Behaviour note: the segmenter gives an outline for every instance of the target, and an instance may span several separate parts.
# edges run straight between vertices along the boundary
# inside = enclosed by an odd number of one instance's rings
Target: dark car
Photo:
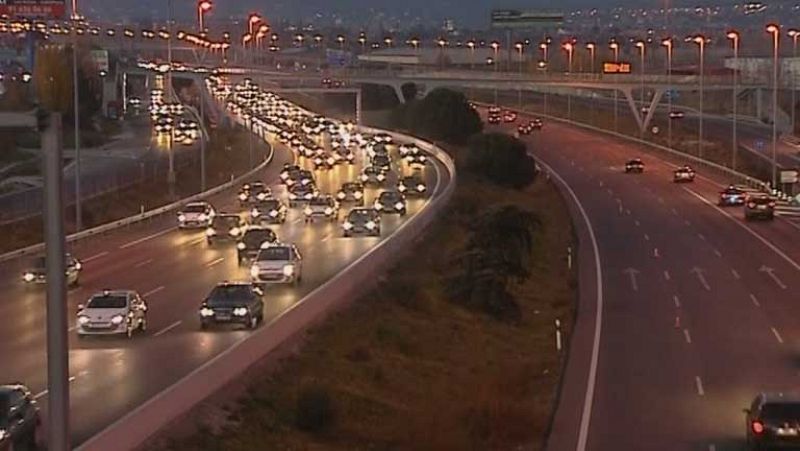
[[[643,173],[645,168],[644,162],[640,158],[636,158],[628,161],[625,166],[625,173]]]
[[[343,224],[343,236],[348,237],[357,234],[363,234],[375,236],[380,236],[380,215],[376,210],[367,208],[353,208],[348,214]]]
[[[736,187],[731,185],[719,193],[720,194],[719,201],[719,206],[735,206],[744,205],[748,194],[744,191]]]
[[[336,197],[339,202],[352,202],[359,206],[364,205],[364,187],[361,183],[355,182],[344,182],[338,192]]]
[[[694,170],[690,166],[686,165],[675,170],[673,174],[673,181],[676,183],[693,182],[696,174]]]
[[[746,416],[746,435],[749,450],[788,449],[800,449],[800,396],[780,393],[760,393],[752,402],[750,408],[744,409]]]
[[[240,265],[255,258],[263,243],[273,243],[277,242],[277,237],[274,231],[270,228],[259,226],[249,226],[237,243],[238,262]]]
[[[380,186],[386,181],[387,177],[387,171],[375,166],[367,166],[362,170],[360,178],[362,182],[365,186]]]
[[[529,125],[532,130],[541,130],[543,127],[543,122],[541,118],[535,118],[529,122]]]
[[[0,450],[20,450],[33,451],[38,449],[37,438],[37,431],[41,424],[41,419],[38,407],[29,389],[21,384],[15,383],[13,384],[0,385]]]
[[[765,219],[770,220],[774,219],[774,212],[776,203],[774,199],[767,195],[755,195],[748,198],[745,204],[745,219],[749,220],[752,219]]]
[[[419,175],[416,174],[402,177],[398,182],[397,188],[399,192],[411,197],[420,197],[424,196],[427,190],[427,187],[423,179]]]
[[[522,123],[517,126],[517,131],[519,135],[528,135],[532,132],[532,127],[528,124],[527,124]]]
[[[287,208],[284,203],[277,199],[271,198],[257,203],[252,206],[249,212],[251,224],[281,224],[286,221],[287,213]]]
[[[377,167],[385,171],[391,170],[391,163],[392,165],[391,158],[387,155],[378,154],[372,157],[370,162],[372,166]]]
[[[280,178],[283,183],[288,184],[288,180],[296,181],[299,177],[299,173],[301,169],[298,165],[293,165],[286,163],[283,167],[280,173]]]
[[[237,241],[244,231],[245,222],[238,214],[217,214],[212,220],[210,225],[206,230],[207,243],[212,246],[214,242],[223,241]]]
[[[242,206],[248,205],[268,198],[272,196],[271,190],[263,182],[255,181],[256,182],[245,183],[239,193],[238,196],[239,201]]]
[[[500,124],[502,121],[501,115],[497,114],[489,114],[487,120],[489,124]]]
[[[201,329],[205,329],[212,325],[221,324],[241,324],[253,330],[263,319],[264,309],[262,297],[263,293],[259,288],[248,282],[224,282],[219,284],[213,289],[200,306],[199,312],[201,324]]]
[[[503,118],[503,122],[508,123],[512,123],[516,121],[517,117],[517,113],[512,111],[506,111],[505,113],[504,111],[502,118]]]
[[[385,214],[394,213],[404,216],[407,211],[407,205],[405,197],[401,192],[395,191],[383,191],[374,202],[374,207],[375,211]]]
[[[46,270],[46,260],[44,256],[36,258],[32,263],[31,267],[24,271],[22,277],[23,282],[27,285],[42,284],[46,283],[47,279]],[[82,265],[80,261],[70,254],[66,254],[65,269],[66,282],[68,286],[77,286],[79,282],[80,273],[82,269]]]
[[[289,206],[292,207],[309,202],[319,194],[316,188],[313,184],[305,184],[299,183],[290,187],[288,195],[289,199]]]

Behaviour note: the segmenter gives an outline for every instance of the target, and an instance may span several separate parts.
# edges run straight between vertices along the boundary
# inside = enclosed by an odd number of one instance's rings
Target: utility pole
[[[79,104],[78,56],[77,58],[78,49],[77,30],[78,14],[76,0],[73,0],[72,7],[72,16],[73,21],[72,38],[73,47],[72,56],[73,96],[74,134],[75,168],[75,184],[74,188],[75,196],[75,223],[76,231],[82,231],[81,185],[81,162],[80,129]]]
[[[46,121],[46,127],[42,135],[42,148],[44,187],[44,218],[47,285],[46,291],[47,305],[47,365],[48,387],[48,450],[53,451],[70,451],[69,402],[69,379],[65,254],[65,245],[62,188],[63,176],[63,160],[61,118],[60,113],[50,113]]]

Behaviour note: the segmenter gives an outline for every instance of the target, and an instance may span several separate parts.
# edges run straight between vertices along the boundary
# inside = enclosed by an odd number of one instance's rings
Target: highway
[[[568,368],[550,440],[550,450],[744,450],[744,416],[742,412],[759,390],[776,391],[795,389],[799,362],[793,345],[800,340],[800,277],[800,242],[797,227],[780,218],[770,223],[743,222],[741,208],[716,208],[717,191],[729,181],[706,177],[702,172],[696,183],[680,185],[672,183],[673,162],[664,162],[630,143],[548,121],[543,132],[527,136],[532,153],[551,168],[570,186],[585,211],[597,241],[601,278],[601,298],[594,289],[596,270],[587,235],[581,226],[581,296],[577,329],[571,344]],[[592,365],[596,316],[599,299],[602,326],[597,349],[593,397],[586,399]],[[647,166],[644,175],[623,174],[626,160],[641,155]],[[579,434],[583,410],[588,404],[590,415],[584,435]]]
[[[203,298],[216,283],[226,280],[249,280],[249,267],[238,267],[235,245],[219,243],[212,248],[207,246],[203,229],[192,231],[177,231],[175,217],[168,216],[79,243],[71,251],[85,263],[80,286],[69,291],[71,402],[73,446],[77,445],[237,342],[248,337],[248,331],[229,329],[200,331],[197,310]],[[304,224],[301,208],[291,209],[286,224],[274,227],[280,240],[297,244],[304,258],[303,279],[299,287],[271,286],[266,291],[267,322],[302,299],[304,295],[330,278],[380,241],[388,238],[401,225],[424,207],[426,199],[410,199],[407,217],[384,216],[381,238],[342,238],[340,223],[319,222]],[[20,277],[30,260],[24,259],[0,263],[0,288],[5,294],[0,310],[6,324],[0,329],[0,372],[5,380],[21,381],[31,388],[46,414],[48,396],[46,391],[45,304],[43,287],[24,287]],[[149,304],[147,333],[129,340],[115,337],[94,337],[78,340],[72,328],[78,304],[85,303],[89,296],[105,288],[136,289]],[[327,173],[315,172],[321,192],[335,191],[343,181],[355,179],[361,165],[361,159],[353,166],[341,165]],[[285,188],[276,184],[283,163],[294,161],[292,150],[278,146],[273,161],[259,178],[269,182],[277,196],[286,198]],[[434,197],[448,184],[447,172],[436,161],[425,169],[425,177]],[[236,200],[236,189],[210,199],[218,211],[241,211]],[[367,188],[366,198],[368,206],[379,190]],[[348,211],[344,206],[340,218]]]

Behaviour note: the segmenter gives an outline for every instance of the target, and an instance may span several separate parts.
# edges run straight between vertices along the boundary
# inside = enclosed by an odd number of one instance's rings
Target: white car
[[[177,213],[178,223],[178,227],[182,229],[193,228],[205,228],[209,227],[216,213],[213,207],[210,203],[203,201],[199,202],[193,202],[186,204],[182,210]]]
[[[88,300],[86,305],[78,305],[76,330],[79,337],[90,335],[124,334],[130,339],[136,330],[145,331],[147,326],[147,305],[137,292],[130,290],[104,290],[103,292],[95,294]]]
[[[311,222],[318,217],[334,221],[338,220],[339,212],[339,202],[330,195],[321,195],[309,201],[308,205],[304,209],[305,222]]]
[[[253,261],[250,272],[254,284],[280,283],[287,283],[298,284],[302,279],[302,257],[297,247],[293,244],[278,243],[276,244],[264,243]]]

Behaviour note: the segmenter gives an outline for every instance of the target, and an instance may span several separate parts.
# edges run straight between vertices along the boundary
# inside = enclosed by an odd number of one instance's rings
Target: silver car
[[[145,331],[147,326],[147,305],[137,292],[130,290],[104,290],[103,292],[95,294],[87,301],[86,305],[78,305],[76,328],[78,336],[120,334],[124,334],[130,339],[136,330]]]
[[[257,284],[278,283],[286,283],[299,284],[302,279],[302,257],[297,247],[293,244],[278,243],[274,244],[264,243],[253,261],[251,268],[251,275],[253,283]]]

